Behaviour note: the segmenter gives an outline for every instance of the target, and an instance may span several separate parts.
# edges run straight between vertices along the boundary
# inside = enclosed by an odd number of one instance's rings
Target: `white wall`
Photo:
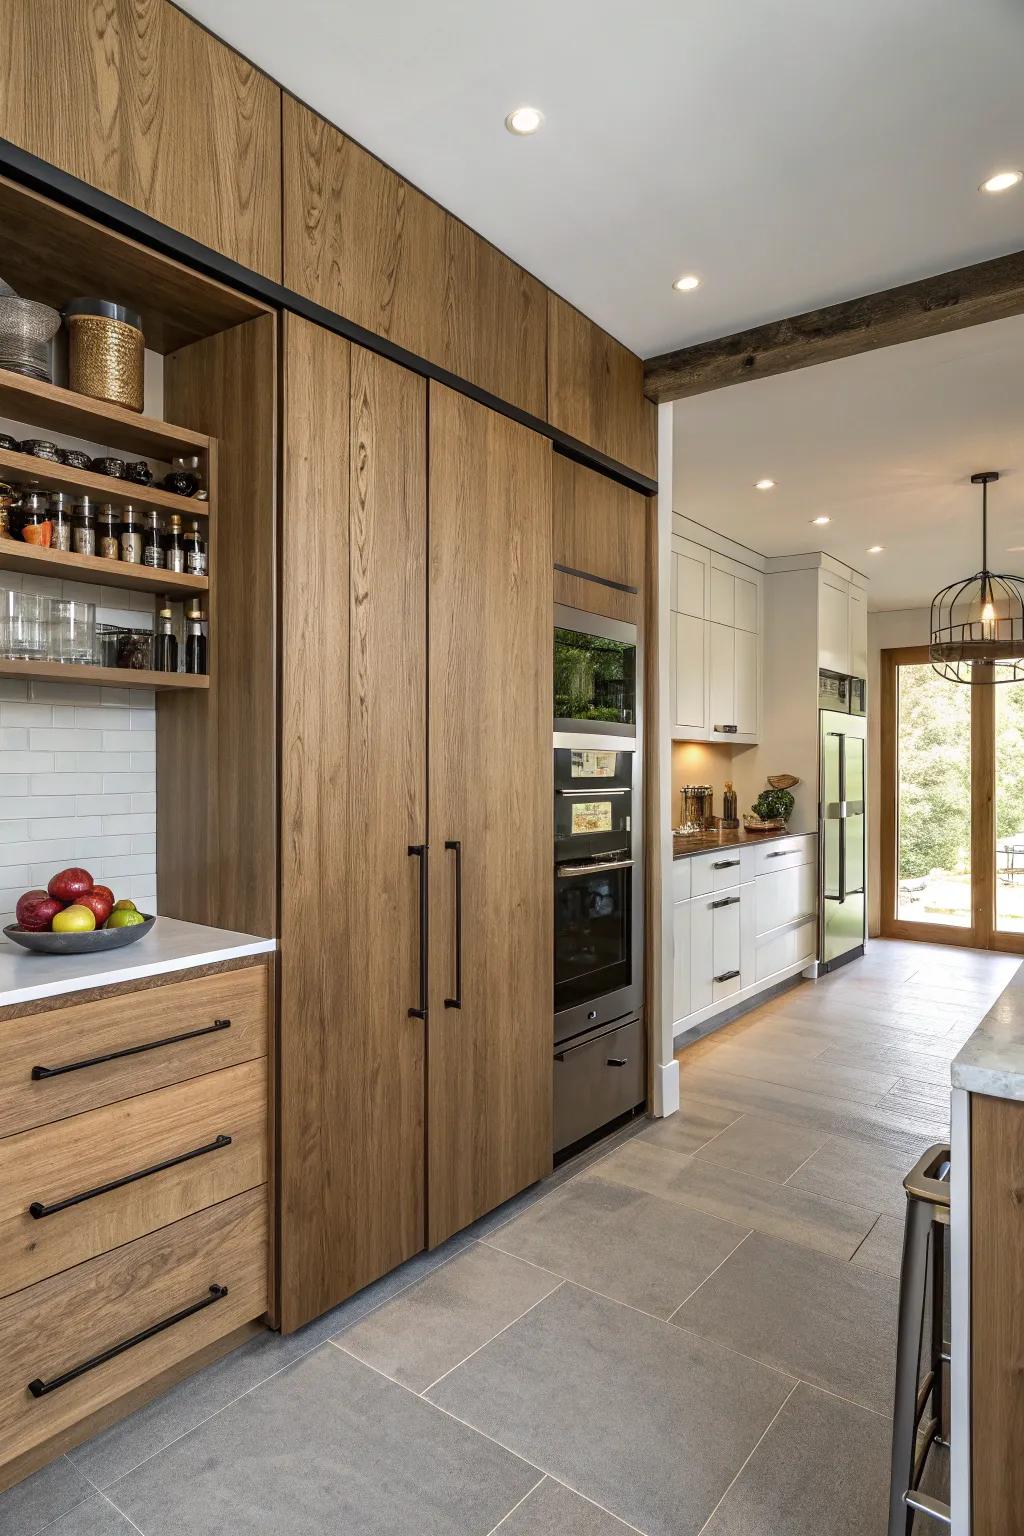
[[[869,773],[868,832],[869,855],[868,906],[868,931],[873,937],[879,933],[881,894],[880,879],[880,833],[881,811],[880,748],[881,736],[880,683],[880,656],[883,649],[928,645],[929,638],[929,608],[875,613],[868,614],[868,769]]]

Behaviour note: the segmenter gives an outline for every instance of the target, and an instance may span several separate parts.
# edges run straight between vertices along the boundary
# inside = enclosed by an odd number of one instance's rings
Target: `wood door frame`
[[[995,685],[971,687],[971,926],[962,927],[902,920],[896,916],[898,813],[898,668],[907,665],[927,665],[930,659],[928,646],[883,649],[880,654],[880,927],[881,936],[1024,954],[1024,934],[1000,933],[996,927],[995,814]]]

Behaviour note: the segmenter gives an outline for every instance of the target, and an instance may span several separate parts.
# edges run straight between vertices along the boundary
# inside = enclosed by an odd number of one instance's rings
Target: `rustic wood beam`
[[[750,380],[767,377],[885,347],[1024,313],[1024,251],[847,301],[654,357],[645,362],[645,394],[656,403],[676,400]]]

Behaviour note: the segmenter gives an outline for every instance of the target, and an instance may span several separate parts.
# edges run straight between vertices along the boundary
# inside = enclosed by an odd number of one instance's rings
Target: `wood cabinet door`
[[[289,1332],[404,1261],[424,1245],[424,1022],[409,1013],[419,1005],[419,864],[408,848],[426,842],[426,387],[421,378],[291,315],[285,327],[282,531],[282,692],[281,985],[279,1093],[281,1326]]]
[[[521,426],[442,386],[430,385],[429,466],[430,531],[429,602],[430,964],[427,1115],[429,1245],[435,1245],[550,1171],[552,1159],[553,991],[552,620],[551,454],[547,442]]]
[[[552,458],[554,499],[553,548],[554,562],[574,572],[631,588],[634,594],[642,594],[644,582],[645,534],[648,498],[557,453]]]
[[[548,418],[552,425],[613,459],[653,478],[656,474],[656,408],[643,394],[644,372],[642,361],[588,318],[555,294],[548,294]]]
[[[0,45],[10,80],[23,83],[0,95],[0,135],[55,166],[277,282],[281,276],[281,91],[276,83],[166,0],[5,0],[0,9]]]

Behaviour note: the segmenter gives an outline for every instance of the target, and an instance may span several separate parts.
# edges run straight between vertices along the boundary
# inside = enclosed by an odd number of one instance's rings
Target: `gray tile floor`
[[[1013,959],[945,948],[876,942],[862,962],[816,985],[803,985],[682,1052],[680,1115],[621,1133],[433,1254],[421,1256],[295,1336],[259,1338],[0,1497],[0,1536],[490,1536],[617,1536],[884,1536],[903,1176],[924,1147],[948,1134],[948,1062],[1017,966]]]

